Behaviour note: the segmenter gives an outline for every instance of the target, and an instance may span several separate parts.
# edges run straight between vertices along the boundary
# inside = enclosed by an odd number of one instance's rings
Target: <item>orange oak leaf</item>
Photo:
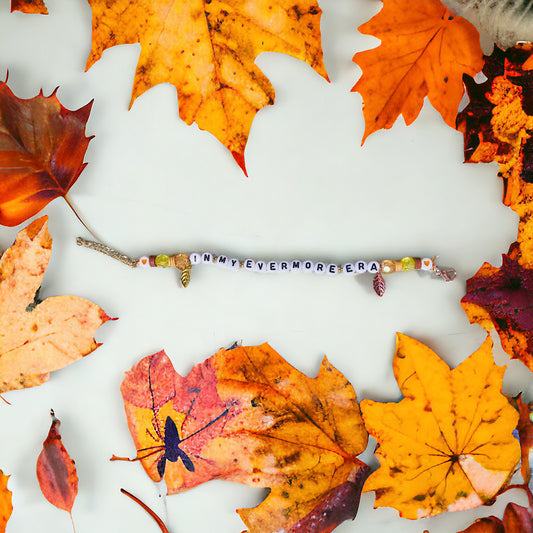
[[[500,391],[505,367],[495,366],[491,351],[492,343],[489,336],[479,349],[453,370],[425,345],[407,336],[398,334],[393,366],[395,376],[404,397],[399,403],[383,403],[367,400],[361,402],[363,418],[369,434],[375,437],[379,445],[376,454],[381,466],[369,478],[363,490],[376,492],[375,507],[387,506],[396,508],[402,517],[413,519],[435,515],[444,512],[474,508],[490,501],[509,480],[520,458],[520,446],[512,433],[518,421],[518,413]]]
[[[53,410],[51,410],[52,421],[48,436],[43,444],[43,448],[38,458],[37,465],[37,476],[40,487],[43,494],[49,502],[60,509],[67,511],[72,516],[72,509],[78,490],[78,479],[74,461],[71,459],[62,443],[59,431],[60,421],[56,418]]]
[[[0,225],[15,226],[33,216],[55,198],[65,196],[76,181],[86,165],[83,161],[88,144],[92,137],[85,137],[85,126],[89,116],[92,102],[76,111],[69,111],[60,104],[54,92],[50,97],[44,97],[41,92],[37,97],[26,100],[20,99],[13,94],[5,82],[0,82]]]
[[[9,476],[4,475],[0,469],[0,533],[5,533],[7,523],[12,513],[13,508],[12,503],[12,495],[11,491],[7,488],[7,484]]]
[[[43,0],[11,0],[11,12],[20,11],[25,13],[36,14],[48,14],[48,11],[45,5]]]
[[[84,299],[73,296],[62,296],[50,297],[35,305],[35,295],[40,285],[51,254],[51,239],[45,217],[41,217],[19,232],[14,244],[4,252],[0,260],[0,393],[15,389],[19,389],[39,385],[48,380],[50,372],[61,368],[90,353],[99,346],[93,338],[94,332],[104,323],[110,319],[100,307]]]
[[[270,487],[270,494],[256,508],[237,510],[249,530],[258,533],[277,531],[316,533],[330,532],[341,522],[356,515],[362,485],[370,469],[355,457],[366,448],[368,435],[363,425],[355,393],[349,381],[324,358],[318,376],[311,380],[292,367],[268,345],[255,347],[237,347],[221,350],[201,364],[194,367],[185,378],[177,374],[165,352],[160,352],[143,359],[127,374],[121,386],[128,422],[138,453],[134,460],[140,460],[149,476],[156,482],[163,477],[170,493],[179,493],[214,478],[238,482],[256,487]]]
[[[490,57],[486,57],[483,70],[487,80],[477,85],[474,80],[465,75],[465,81],[470,102],[457,118],[457,129],[464,134],[464,144],[465,162],[473,163],[497,161],[500,165],[499,174],[504,183],[504,192],[503,203],[513,209],[520,217],[517,241],[519,245],[517,260],[524,267],[533,269],[533,221],[531,214],[533,207],[533,139],[531,133],[533,129],[533,98],[530,88],[533,81],[533,72],[527,64],[533,57],[533,44],[524,44],[505,51],[496,48]]]
[[[136,72],[131,102],[154,85],[165,82],[173,84],[177,90],[180,117],[189,125],[195,121],[199,128],[210,132],[229,149],[236,161],[245,173],[244,151],[253,119],[260,108],[274,103],[274,88],[255,63],[255,59],[261,52],[279,52],[291,55],[306,62],[328,80],[323,62],[320,35],[320,23],[321,11],[316,0],[260,0],[241,2],[227,2],[222,0],[177,2],[170,0],[118,0],[111,2],[104,0],[89,0],[93,14],[92,48],[87,64],[87,69],[100,58],[105,49],[116,45],[141,43],[141,53]]]
[[[485,262],[475,275],[467,281],[467,288],[466,295],[461,299],[461,304],[471,323],[476,323],[480,325],[489,333],[494,327],[500,336],[502,347],[510,357],[520,360],[533,372],[533,270],[522,267],[517,259],[516,246],[512,246],[509,255],[503,255],[502,267],[497,268]]]
[[[438,0],[426,0],[417,4],[414,10],[412,0],[384,0],[382,10],[371,20],[359,27],[359,32],[381,38],[381,45],[374,49],[356,53],[353,60],[363,70],[363,74],[352,90],[360,93],[364,101],[365,130],[362,142],[377,129],[390,129],[401,113],[405,121],[408,126],[417,118],[426,96],[448,125],[454,128],[458,107],[464,92],[462,77],[464,73],[475,75],[483,67],[483,57],[477,30],[465,19],[453,14]]]

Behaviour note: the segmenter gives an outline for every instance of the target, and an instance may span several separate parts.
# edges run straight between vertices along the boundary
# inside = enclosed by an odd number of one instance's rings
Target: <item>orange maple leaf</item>
[[[12,501],[12,495],[11,491],[7,488],[7,484],[9,476],[4,475],[0,469],[0,533],[5,533],[7,523],[11,515],[13,510]]]
[[[269,81],[255,64],[255,59],[261,52],[280,52],[289,54],[310,64],[322,76],[328,80],[323,62],[320,37],[320,21],[321,11],[316,0],[265,0],[242,2],[225,2],[220,0],[176,2],[169,0],[142,1],[126,0],[89,0],[93,14],[92,50],[87,63],[87,69],[100,58],[104,49],[121,44],[141,43],[141,53],[136,72],[130,106],[137,97],[156,84],[168,82],[177,88],[180,117],[189,125],[196,122],[199,127],[210,132],[228,148],[245,173],[244,152],[250,128],[255,115],[261,108],[274,103],[274,91]]]
[[[43,0],[11,0],[11,12],[18,11],[31,14],[48,14],[48,11],[45,5]]]
[[[68,201],[65,195],[74,184],[85,167],[84,156],[91,137],[85,137],[85,126],[89,116],[92,102],[76,111],[69,111],[62,106],[54,93],[46,98],[42,94],[27,100],[20,99],[13,94],[5,82],[0,83],[0,225],[16,226],[37,213],[55,198],[62,196]]]
[[[371,20],[359,27],[361,33],[373,35],[383,42],[375,49],[356,53],[353,59],[363,70],[363,74],[352,90],[361,93],[364,103],[365,131],[362,142],[372,133],[383,128],[390,129],[401,113],[407,125],[411,124],[420,113],[425,95],[448,125],[454,127],[458,107],[464,92],[462,77],[464,72],[473,76],[483,67],[483,56],[479,41],[479,35],[474,26],[464,19],[451,13],[439,0],[427,0],[417,3],[414,9],[412,0],[384,0],[382,10]]]
[[[188,376],[182,377],[176,373],[168,357],[162,352],[145,358],[126,375],[121,387],[129,427],[144,468],[155,482],[163,477],[170,493],[181,492],[214,478],[238,482],[256,487],[270,487],[270,493],[258,507],[237,510],[249,530],[258,533],[281,531],[329,532],[342,521],[355,516],[362,485],[370,469],[355,457],[366,448],[367,433],[363,425],[355,392],[344,376],[324,359],[317,377],[311,380],[293,368],[267,344],[256,347],[238,347],[221,351],[192,369]]]
[[[518,413],[500,391],[505,367],[496,367],[491,352],[492,343],[489,336],[481,347],[452,371],[431,349],[409,337],[398,334],[393,366],[396,379],[404,396],[400,403],[383,403],[367,400],[361,402],[363,417],[368,432],[377,439],[379,446],[376,452],[381,467],[369,477],[364,491],[376,490],[376,507],[387,506],[396,508],[402,517],[415,519],[445,512],[474,508],[490,500],[510,478],[520,458],[520,446],[512,433],[518,421]]]
[[[84,299],[72,296],[51,297],[34,305],[35,294],[40,285],[51,254],[51,240],[46,222],[48,217],[41,217],[19,232],[14,244],[4,252],[0,260],[0,393],[15,389],[19,389],[39,385],[49,379],[49,373],[63,367],[95,350],[99,346],[92,337],[99,326],[110,319],[100,307]]]

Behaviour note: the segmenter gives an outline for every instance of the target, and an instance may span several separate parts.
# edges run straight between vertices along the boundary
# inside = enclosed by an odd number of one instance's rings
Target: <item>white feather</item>
[[[487,36],[503,50],[514,46],[519,42],[533,42],[533,0],[441,0],[451,11],[464,17],[476,27],[482,36]]]

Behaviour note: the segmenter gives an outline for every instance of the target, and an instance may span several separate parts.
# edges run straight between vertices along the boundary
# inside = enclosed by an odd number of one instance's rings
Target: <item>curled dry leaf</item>
[[[76,111],[69,111],[60,104],[54,92],[51,96],[45,98],[42,94],[27,100],[20,99],[13,94],[5,82],[0,82],[0,225],[16,226],[36,214],[55,198],[66,195],[76,181],[86,165],[83,161],[86,150],[91,138],[85,136],[85,126],[89,116],[92,102]]]
[[[531,479],[531,463],[533,460],[533,415],[531,405],[523,402],[520,394],[517,398],[512,400],[512,403],[518,411],[520,416],[517,429],[521,450],[521,472],[523,480],[526,485],[530,483]]]
[[[223,479],[258,487],[270,487],[270,494],[255,508],[237,510],[247,527],[255,533],[278,531],[314,533],[332,531],[341,521],[355,517],[362,485],[370,469],[355,457],[367,447],[367,433],[362,422],[355,392],[345,377],[324,359],[317,377],[311,380],[293,368],[266,343],[257,347],[238,347],[228,350],[222,349],[183,377],[176,373],[164,351],[145,358],[126,375],[121,388],[129,427],[144,468],[153,481],[165,480],[169,493],[181,492],[212,479]]]
[[[509,256],[503,255],[502,266],[498,268],[486,263],[479,269],[475,276],[467,280],[467,293],[461,300],[461,304],[471,323],[477,323],[489,332],[494,327],[500,336],[502,347],[511,357],[521,360],[533,372],[533,270],[527,269],[520,265],[512,248]]]
[[[457,129],[463,133],[465,161],[469,163],[490,162],[494,161],[500,164],[499,175],[504,181],[504,204],[512,208],[520,217],[518,236],[519,249],[515,250],[517,260],[523,267],[533,269],[533,221],[531,214],[533,207],[533,139],[531,133],[533,129],[533,94],[530,89],[533,83],[533,72],[531,63],[533,59],[533,44],[523,44],[504,52],[496,47],[491,57],[486,57],[483,72],[487,79],[482,83],[478,84],[471,78],[464,76],[470,103],[457,117]]]
[[[237,163],[245,173],[244,151],[253,119],[260,109],[274,103],[274,88],[255,63],[255,59],[261,52],[278,52],[288,54],[306,62],[327,80],[322,54],[320,32],[321,11],[316,0],[261,0],[250,2],[226,2],[222,0],[177,2],[170,0],[118,0],[111,2],[104,0],[89,0],[93,15],[92,49],[87,64],[87,69],[101,57],[104,50],[115,45],[141,43],[141,53],[136,71],[131,102],[155,84],[168,82],[177,88],[180,117],[189,125],[196,121],[199,128],[210,132],[229,149]]]
[[[427,0],[418,3],[414,10],[412,0],[384,0],[382,10],[368,22],[359,27],[359,32],[381,38],[381,44],[377,48],[357,53],[352,60],[363,69],[363,74],[352,90],[361,93],[364,103],[365,131],[362,142],[372,133],[383,128],[390,129],[401,113],[407,125],[411,124],[418,116],[426,96],[448,125],[454,128],[458,107],[464,92],[462,77],[464,73],[474,75],[483,67],[483,56],[477,31],[474,26],[461,17],[454,15],[438,0]]]
[[[6,529],[6,525],[12,513],[13,508],[12,503],[12,495],[11,491],[7,488],[7,484],[9,476],[4,475],[0,469],[0,533],[4,533]]]
[[[51,412],[52,420],[51,426],[47,437],[43,444],[43,448],[39,456],[37,463],[37,476],[42,493],[50,503],[59,508],[66,511],[71,515],[73,506],[78,490],[78,479],[74,462],[70,457],[62,443],[59,431],[60,421],[55,417],[53,409]]]
[[[413,519],[435,515],[443,512],[470,509],[482,505],[496,496],[501,487],[507,484],[520,458],[520,446],[512,433],[518,421],[518,413],[500,391],[505,367],[495,366],[491,351],[491,341],[489,336],[481,347],[452,371],[432,350],[410,337],[398,334],[393,366],[396,379],[404,396],[400,403],[383,403],[367,400],[360,402],[366,428],[379,444],[376,454],[381,467],[368,478],[364,491],[376,491],[376,507],[395,507],[402,517]]]
[[[11,12],[20,11],[25,13],[36,14],[48,14],[48,11],[43,0],[11,0]]]
[[[14,244],[4,252],[0,260],[0,393],[15,389],[19,389],[39,385],[48,380],[50,372],[63,367],[95,350],[98,346],[93,337],[95,331],[110,318],[101,308],[85,299],[72,296],[50,297],[34,306],[34,297],[40,285],[50,257],[52,240],[49,234],[46,217],[41,217],[19,232]]]

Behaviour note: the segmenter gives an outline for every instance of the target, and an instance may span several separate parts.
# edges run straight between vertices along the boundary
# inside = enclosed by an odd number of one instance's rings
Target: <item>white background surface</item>
[[[73,510],[77,532],[157,532],[154,521],[118,490],[125,486],[165,517],[164,503],[139,463],[109,463],[110,455],[136,455],[125,419],[119,387],[125,371],[145,356],[164,348],[181,374],[237,339],[250,346],[267,341],[299,370],[314,376],[325,353],[353,384],[359,397],[393,402],[400,397],[391,368],[396,330],[423,341],[454,367],[477,348],[486,336],[478,325],[470,325],[459,303],[467,281],[486,260],[497,266],[516,235],[517,216],[501,203],[502,185],[495,165],[463,165],[461,134],[447,127],[428,103],[409,129],[401,118],[392,129],[371,135],[362,149],[360,143],[364,128],[360,95],[349,91],[361,74],[351,59],[355,52],[378,45],[375,39],[359,34],[356,28],[379,10],[382,3],[371,0],[321,0],[324,57],[331,84],[326,82],[304,63],[282,54],[263,54],[256,61],[276,89],[276,104],[257,114],[245,154],[250,178],[245,178],[226,149],[209,134],[178,120],[175,88],[165,83],[149,90],[128,109],[139,45],[126,45],[107,50],[100,61],[84,74],[91,38],[91,11],[85,0],[47,0],[50,16],[9,14],[10,0],[0,0],[0,77],[9,69],[9,85],[18,97],[30,98],[42,89],[47,96],[59,85],[58,98],[68,109],[76,109],[95,99],[86,134],[94,135],[85,158],[90,163],[68,195],[93,228],[107,242],[134,257],[152,253],[207,250],[239,257],[321,259],[341,263],[352,259],[440,255],[440,264],[457,268],[457,281],[447,284],[431,276],[412,272],[387,277],[387,294],[380,300],[371,289],[371,276],[260,275],[208,266],[194,268],[189,289],[180,289],[174,269],[132,270],[99,254],[76,246],[75,236],[89,237],[61,198],[45,208],[54,242],[52,256],[40,297],[70,293],[90,299],[119,320],[105,324],[95,336],[104,345],[83,360],[53,374],[49,382],[39,387],[5,394],[12,406],[1,405],[0,469],[9,474],[15,509],[6,532],[53,531],[59,533],[72,531],[68,515],[50,505],[40,493],[34,466],[50,424],[48,413],[52,406],[62,422],[63,443],[76,461],[80,491]],[[211,482],[183,494],[167,497],[167,519],[171,533],[207,532],[236,533],[245,529],[234,509],[259,504],[265,492],[226,482]],[[517,492],[505,494],[495,506],[418,521],[401,520],[394,509],[373,510],[373,493],[363,495],[357,520],[343,524],[335,531],[377,533],[391,526],[395,532],[453,532],[467,527],[475,517],[502,513],[507,500],[526,502]],[[524,390],[526,400],[533,399],[532,375],[520,362],[509,363],[503,390],[510,396]],[[9,247],[19,228],[1,228],[0,247]],[[495,359],[501,365],[509,362],[495,336]],[[372,440],[365,458],[371,460]]]

